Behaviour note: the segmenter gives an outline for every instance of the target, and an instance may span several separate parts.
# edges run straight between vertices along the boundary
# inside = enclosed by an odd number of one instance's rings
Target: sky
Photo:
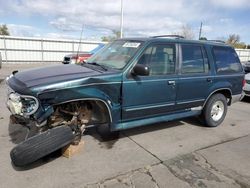
[[[211,39],[226,39],[231,34],[239,34],[242,42],[250,44],[250,0],[123,0],[124,18],[124,37],[141,37],[168,34],[178,33],[184,25],[188,25],[192,28],[196,38],[198,39],[200,23],[203,22],[202,36]],[[76,39],[80,37],[81,29],[83,25],[83,38],[90,40],[99,40],[103,36],[107,36],[112,34],[112,30],[119,30],[120,26],[120,20],[121,0],[0,0],[0,24],[7,24],[11,35],[15,36],[32,37],[55,38]]]

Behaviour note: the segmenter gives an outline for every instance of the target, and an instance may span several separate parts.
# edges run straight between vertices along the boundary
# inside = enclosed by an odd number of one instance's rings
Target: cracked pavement
[[[81,152],[69,159],[61,157],[60,153],[55,153],[44,158],[24,169],[16,168],[11,165],[9,154],[10,150],[18,143],[24,139],[26,132],[20,125],[11,124],[9,118],[9,113],[5,106],[5,101],[6,87],[3,82],[0,85],[0,149],[1,153],[0,158],[0,180],[2,188],[28,187],[32,188],[47,187],[69,188],[73,187],[96,188],[164,188],[168,187],[172,188],[193,187],[217,187],[224,188],[232,187],[246,188],[250,187],[250,119],[249,115],[250,107],[250,99],[237,103],[229,108],[226,118],[222,125],[216,128],[208,128],[201,126],[198,120],[193,118],[159,124],[122,131],[119,139],[115,140],[105,141],[101,140],[94,130],[89,130],[83,138],[85,142],[84,148]],[[7,75],[10,70],[3,67],[0,71],[1,75]],[[22,69],[28,68],[19,66]]]

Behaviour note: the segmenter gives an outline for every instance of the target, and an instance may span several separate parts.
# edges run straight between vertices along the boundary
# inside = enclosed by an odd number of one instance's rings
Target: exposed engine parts
[[[82,134],[84,131],[86,126],[89,122],[91,118],[92,113],[91,106],[89,103],[82,101],[78,101],[76,102],[72,102],[59,105],[54,107],[55,111],[54,112],[48,121],[48,124],[49,128],[52,128],[64,125],[69,126],[72,130],[75,137],[73,144],[78,144],[81,139]]]

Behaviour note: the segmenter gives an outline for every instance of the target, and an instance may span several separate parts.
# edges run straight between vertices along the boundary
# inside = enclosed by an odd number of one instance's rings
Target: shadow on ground
[[[197,118],[187,118],[181,121],[175,121],[159,123],[130,129],[128,130],[121,131],[119,134],[115,134],[115,136],[109,138],[105,138],[105,139],[97,133],[95,128],[91,128],[85,131],[83,135],[88,135],[92,137],[97,140],[98,140],[98,144],[101,148],[108,149],[112,149],[117,141],[120,139],[118,138],[123,138],[128,136],[132,136],[161,130],[166,129],[170,129],[175,127],[185,125],[184,121],[192,125],[197,126],[202,126],[200,122]],[[9,135],[13,143],[18,144],[25,140],[25,138],[32,136],[28,133],[28,128],[23,126],[19,124],[16,124],[11,121],[10,120],[9,127]],[[29,165],[25,167],[16,167],[12,165],[15,170],[20,171],[24,171],[33,169],[53,161],[54,160],[55,160],[61,156],[61,150],[58,150]]]

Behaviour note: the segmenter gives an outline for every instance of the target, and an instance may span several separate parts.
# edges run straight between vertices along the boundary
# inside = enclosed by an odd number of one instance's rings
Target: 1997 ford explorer
[[[28,122],[34,122],[33,126],[38,129],[38,134],[17,145],[11,152],[11,157],[14,164],[20,166],[30,163],[64,146],[73,142],[77,144],[81,138],[82,132],[89,127],[96,126],[98,131],[104,135],[119,130],[192,116],[200,116],[204,121],[204,126],[215,127],[222,123],[227,113],[227,107],[241,98],[244,81],[244,72],[238,57],[234,49],[227,45],[219,42],[205,41],[190,41],[179,37],[157,36],[159,37],[119,39],[111,43],[81,65],[62,65],[15,73],[6,80],[9,89],[7,105],[17,122],[27,126]]]

